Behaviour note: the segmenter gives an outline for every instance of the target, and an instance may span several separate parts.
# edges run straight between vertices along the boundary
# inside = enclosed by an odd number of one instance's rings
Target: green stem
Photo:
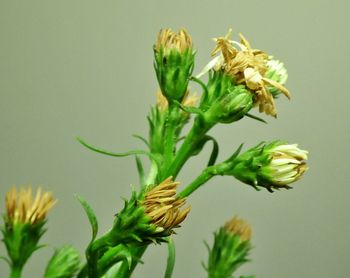
[[[11,269],[10,278],[20,278],[21,276],[22,271],[22,267],[20,266],[13,265]]]
[[[176,138],[175,134],[177,126],[177,122],[178,118],[177,116],[179,112],[179,108],[174,103],[170,103],[172,104],[169,104],[168,114],[165,128],[164,141],[164,160],[165,164],[170,163],[171,163],[172,160],[174,155]]]
[[[185,198],[189,196],[190,195],[202,185],[212,178],[214,176],[218,173],[216,173],[216,168],[215,166],[211,166],[211,167],[206,168],[194,181],[183,189],[178,195],[179,198]]]
[[[164,178],[171,176],[175,179],[181,169],[185,163],[189,158],[192,155],[193,151],[198,143],[204,136],[208,130],[213,126],[205,125],[197,118],[196,118],[192,127],[190,131],[186,137],[182,145],[178,151],[173,161],[170,166],[165,173],[163,177]]]
[[[164,277],[165,278],[171,278],[175,264],[175,260],[176,256],[175,251],[175,245],[171,237],[169,237],[167,245],[168,247],[168,254],[166,270]]]

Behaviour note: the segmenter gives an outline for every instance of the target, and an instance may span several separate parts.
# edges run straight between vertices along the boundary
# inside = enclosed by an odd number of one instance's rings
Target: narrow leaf
[[[166,270],[164,277],[165,278],[171,278],[174,269],[175,263],[175,245],[171,237],[170,236],[167,243],[168,249],[168,254]]]
[[[263,119],[257,116],[253,115],[249,113],[244,114],[248,117],[253,119],[264,123],[267,124],[267,122]]]
[[[145,183],[145,176],[144,169],[142,163],[142,162],[138,156],[136,154],[135,157],[138,172],[139,176],[140,184],[142,187]]]
[[[215,140],[216,139],[210,136],[207,136],[210,138],[207,140],[211,140],[213,143],[213,147],[212,152],[210,156],[209,161],[207,165],[208,166],[210,166],[214,165],[218,156],[219,151],[219,147],[218,142]]]
[[[178,106],[184,111],[191,114],[202,114],[202,113],[201,109],[197,108],[198,107],[185,106],[179,102],[175,100],[174,99],[174,103]]]
[[[147,147],[150,147],[149,142],[143,137],[139,135],[135,134],[131,135],[136,138],[141,140],[142,142],[146,144]]]
[[[96,216],[93,210],[86,200],[82,197],[78,195],[76,195],[77,198],[80,203],[85,211],[89,220],[92,230],[92,238],[91,242],[95,240],[98,230],[98,224]]]
[[[11,263],[9,259],[4,256],[0,256],[0,260],[1,260],[5,261],[11,268]]]
[[[141,154],[150,156],[152,155],[148,152],[143,150],[133,150],[128,152],[122,153],[118,153],[110,152],[106,150],[100,149],[96,147],[90,145],[80,138],[78,136],[76,139],[84,146],[89,149],[96,152],[107,155],[117,157],[123,157],[137,154]]]

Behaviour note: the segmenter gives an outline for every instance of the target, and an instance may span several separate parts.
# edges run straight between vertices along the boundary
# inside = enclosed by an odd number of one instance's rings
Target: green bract
[[[167,99],[170,103],[175,100],[181,102],[187,90],[189,79],[192,73],[194,65],[194,60],[195,54],[191,48],[188,48],[181,52],[177,49],[173,49],[167,50],[162,47],[158,50],[154,49],[154,55],[155,59],[154,66],[159,85],[163,94]]]

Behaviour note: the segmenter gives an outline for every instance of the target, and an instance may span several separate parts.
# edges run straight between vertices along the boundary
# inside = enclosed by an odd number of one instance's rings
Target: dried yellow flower
[[[246,241],[250,240],[252,235],[252,231],[251,227],[246,221],[235,216],[224,225],[224,229],[228,232],[235,235],[239,235],[242,241]]]
[[[180,52],[184,52],[187,49],[191,49],[192,47],[192,39],[191,37],[185,29],[181,29],[176,33],[172,31],[173,30],[166,28],[168,29],[161,29],[158,35],[158,37],[155,46],[155,50],[159,52],[161,48],[162,49],[166,51],[173,49],[174,49]]]
[[[224,37],[215,38],[216,45],[211,54],[213,56],[219,53],[219,56],[213,58],[198,76],[202,76],[206,72],[213,68],[216,70],[222,69],[224,72],[233,77],[237,84],[245,84],[255,95],[255,105],[259,105],[259,111],[276,117],[277,113],[274,99],[267,87],[271,86],[283,93],[286,97],[290,98],[290,93],[282,84],[270,79],[265,76],[269,69],[268,64],[269,55],[258,49],[253,49],[247,39],[240,33],[240,43],[229,39],[233,30],[231,28]]]
[[[47,192],[42,192],[42,189],[39,187],[34,198],[33,199],[32,192],[32,187],[25,188],[21,188],[18,193],[17,190],[14,186],[6,195],[6,201],[7,219],[14,223],[24,223],[35,224],[39,222],[44,220],[48,211],[53,207],[56,202],[53,198],[51,193]]]
[[[155,225],[162,230],[167,230],[172,232],[173,228],[179,227],[180,223],[182,223],[190,211],[190,207],[186,207],[185,209],[180,209],[185,203],[185,199],[181,199],[177,198],[176,193],[176,189],[179,184],[180,183],[172,181],[172,177],[169,177],[163,181],[163,182],[156,186],[146,193],[142,204],[145,210],[145,214],[151,218],[151,222]]]

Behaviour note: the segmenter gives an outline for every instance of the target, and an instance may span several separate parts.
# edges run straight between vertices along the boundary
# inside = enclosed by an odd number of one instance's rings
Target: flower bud
[[[38,189],[34,199],[33,199],[31,186],[26,189],[22,188],[18,193],[14,186],[6,195],[6,213],[4,216],[4,221],[5,225],[2,229],[5,245],[13,267],[17,269],[21,269],[34,251],[38,248],[38,242],[46,230],[44,227],[47,212],[52,208],[56,201],[52,197],[51,193],[47,192],[42,192],[41,188]]]
[[[193,70],[195,53],[192,49],[192,39],[186,30],[182,29],[175,33],[170,29],[162,29],[159,33],[157,41],[154,47],[154,52],[155,60],[154,65],[158,81],[162,92],[170,104],[174,100],[181,102],[187,90],[188,82]]]
[[[236,217],[234,217],[216,232],[214,234],[214,243],[212,249],[209,248],[209,257],[207,269],[209,278],[227,278],[231,277],[237,268],[244,263],[248,261],[247,257],[251,248],[250,240],[251,238],[251,228],[249,224],[243,220]]]
[[[208,95],[201,101],[200,108],[203,112],[204,121],[211,125],[219,122],[222,123],[231,123],[240,119],[253,107],[253,95],[242,85],[234,85],[234,82],[231,77],[222,72],[218,71],[213,73],[213,76],[209,79],[208,88]]]
[[[286,188],[290,188],[288,185],[299,179],[308,168],[306,164],[308,151],[299,149],[297,144],[287,144],[280,141],[276,141],[269,144],[259,145],[249,150],[235,158],[231,170],[226,173],[234,176],[241,181],[255,187],[260,186],[267,188],[270,192],[273,189]]]
[[[80,267],[80,258],[79,254],[72,246],[66,246],[56,250],[49,262],[46,268],[44,278],[70,278],[74,276]]]

